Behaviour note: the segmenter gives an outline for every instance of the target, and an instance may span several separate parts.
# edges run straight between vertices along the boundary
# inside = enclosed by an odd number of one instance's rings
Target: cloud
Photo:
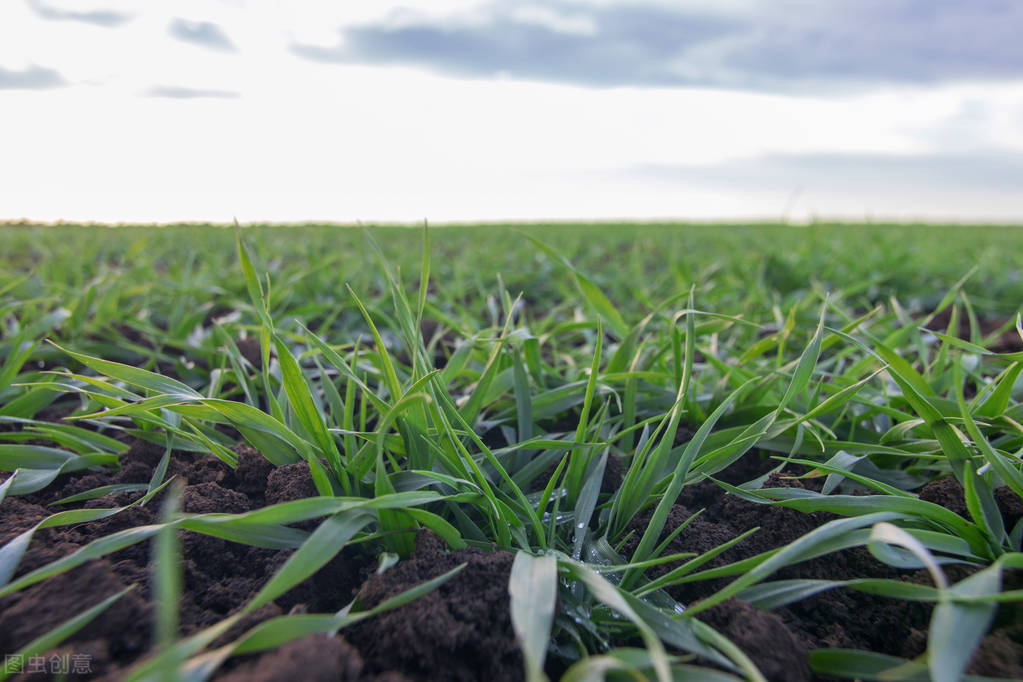
[[[208,22],[192,22],[179,18],[175,18],[170,25],[168,31],[176,39],[211,49],[228,52],[233,52],[237,51],[235,46],[225,33],[218,25]]]
[[[684,164],[673,165],[653,164],[634,166],[626,174],[640,179],[672,184],[726,185],[731,187],[760,188],[788,191],[798,188],[817,191],[845,191],[852,190],[895,191],[907,187],[918,187],[933,193],[968,189],[1016,193],[1023,182],[1023,152],[1008,152],[980,151],[975,153],[956,152],[913,155],[887,154],[816,154],[770,155],[706,165]]]
[[[212,98],[229,99],[238,98],[240,93],[233,91],[214,89],[199,89],[175,86],[155,86],[144,92],[145,96],[166,98],[183,99]]]
[[[540,7],[528,3],[484,5],[475,16],[441,19],[419,15],[342,28],[336,46],[292,44],[293,54],[319,62],[416,65],[457,76],[489,78],[499,76],[597,86],[698,86],[755,89],[832,89],[891,83],[915,83],[1023,77],[1023,43],[1016,38],[1016,27],[1023,25],[1023,4],[998,0],[834,0],[825,4],[812,0],[778,0],[736,6],[733,2],[713,6],[587,3],[557,0]]]
[[[588,23],[576,20],[582,30],[573,30],[566,20],[560,26],[549,18],[496,11],[484,21],[444,24],[408,20],[399,25],[363,25],[344,30],[338,46],[326,47],[297,44],[290,48],[295,55],[321,62],[358,63],[416,64],[462,76],[491,77],[505,74],[529,79],[576,82],[595,86],[684,84],[692,79],[680,73],[675,62],[678,55],[737,29],[728,18],[700,15],[651,6],[634,8],[612,7],[591,10]]]
[[[792,3],[804,16],[775,21],[772,30],[760,31],[755,40],[746,40],[729,51],[724,60],[726,67],[740,71],[754,72],[768,79],[794,78],[820,82],[830,79],[858,82],[930,83],[953,80],[1016,78],[1023,75],[1023,49],[1014,37],[1023,18],[1023,5],[1001,0],[861,0],[846,0],[834,3]]]
[[[68,85],[66,79],[57,71],[49,68],[33,65],[21,71],[6,69],[0,66],[0,90],[9,89],[18,89],[37,90],[57,88]]]
[[[40,17],[50,20],[62,20],[77,21],[107,28],[112,28],[120,25],[130,20],[132,16],[128,14],[107,10],[94,10],[86,11],[64,10],[51,7],[44,4],[38,0],[26,0],[29,7]]]

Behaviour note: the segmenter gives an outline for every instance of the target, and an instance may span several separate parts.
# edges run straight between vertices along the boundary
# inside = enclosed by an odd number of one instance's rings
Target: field
[[[910,225],[603,225],[447,226],[443,227],[211,226],[133,227],[6,225],[0,231],[0,649],[6,656],[0,679],[445,680],[966,680],[1023,678],[1023,423],[1022,232],[1019,228]]]

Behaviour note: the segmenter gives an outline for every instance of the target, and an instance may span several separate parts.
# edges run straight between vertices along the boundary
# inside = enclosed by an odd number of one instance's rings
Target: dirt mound
[[[378,575],[369,578],[360,592],[360,599],[368,606],[373,606],[392,596],[465,563],[465,568],[441,587],[412,603],[369,620],[347,631],[346,636],[367,655],[369,672],[379,672],[392,666],[415,679],[430,680],[521,680],[523,673],[521,654],[512,631],[507,587],[513,556],[506,552],[484,552],[474,549],[446,552],[444,543],[427,531],[417,533],[416,549],[411,558]]]

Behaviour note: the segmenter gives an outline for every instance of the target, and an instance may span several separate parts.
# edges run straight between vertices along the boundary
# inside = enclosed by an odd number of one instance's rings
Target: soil
[[[1002,331],[986,346],[989,351],[996,353],[1011,353],[1023,351],[1023,341],[1011,323],[1015,321],[1015,315],[1003,317],[980,315],[977,320],[981,337],[986,337],[1009,325],[1007,330]],[[947,332],[951,317],[952,307],[950,306],[934,317],[927,325],[930,329],[943,333]],[[970,340],[970,319],[964,312],[960,310],[957,333],[959,339]]]
[[[301,679],[310,682],[353,682],[366,679],[363,675],[365,664],[359,652],[342,637],[329,637],[325,635],[312,635],[287,643],[274,651],[240,665],[234,670],[219,678],[224,682],[270,682],[300,675]],[[396,673],[386,678],[378,676],[378,680],[388,679],[396,682],[409,679]]]
[[[804,652],[823,647],[865,649],[911,659],[925,652],[931,604],[893,600],[838,587],[766,613],[734,598],[705,611],[699,618],[739,644],[770,680],[797,681],[816,679],[810,669]],[[758,532],[704,565],[703,569],[725,565],[791,542],[820,525],[840,517],[823,513],[804,514],[790,509],[747,502],[734,496],[721,494],[721,489],[710,481],[686,487],[669,514],[663,537],[702,508],[703,512],[669,545],[667,552],[705,552],[751,528],[760,527]],[[879,562],[863,547],[827,555],[778,570],[770,579],[846,579],[868,577],[896,579],[931,584],[927,571],[899,571]],[[1001,605],[994,627],[974,657],[968,672],[1023,680],[1023,610],[1016,604]],[[969,518],[961,486],[951,478],[930,483],[920,491],[920,497]],[[733,484],[749,480],[769,470],[776,462],[751,453],[719,477]],[[686,583],[668,589],[669,594],[683,604],[693,603],[729,584],[730,578]],[[1006,488],[999,488],[995,495],[1008,528],[1020,517],[1020,499]],[[789,477],[803,472],[793,471],[770,475],[764,487],[816,487],[820,484],[812,479],[795,480]],[[636,546],[652,512],[645,513],[629,526],[637,531],[626,543],[622,552],[628,557]],[[951,580],[958,581],[973,572],[954,565],[945,568]],[[671,563],[648,569],[647,575],[658,578],[679,564]],[[1006,587],[1023,582],[1022,571],[1010,571],[1005,577]]]
[[[513,680],[522,677],[521,657],[511,629],[506,590],[511,554],[473,550],[445,553],[443,542],[429,535],[418,539],[416,553],[381,575],[372,575],[378,559],[348,547],[310,578],[250,616],[214,644],[224,643],[261,621],[285,613],[338,611],[360,593],[362,601],[370,605],[466,562],[465,569],[437,591],[411,605],[342,632],[339,637],[311,636],[264,654],[231,659],[219,674],[223,679],[281,679],[298,675],[303,679],[415,680],[474,679],[474,670],[486,670],[494,680]],[[56,650],[89,656],[90,675],[70,675],[67,679],[118,680],[135,662],[143,660],[151,645],[153,608],[149,587],[149,543],[142,542],[0,599],[0,652],[9,653],[103,599],[131,585],[136,587]],[[186,636],[225,618],[250,599],[287,559],[292,551],[256,548],[186,531],[182,535],[184,581],[180,607],[181,635]],[[187,513],[238,512],[317,494],[305,463],[275,468],[250,447],[236,446],[240,466],[234,470],[214,458],[175,451],[167,473],[183,480],[182,507]],[[5,499],[0,505],[0,546],[57,510],[48,503],[104,484],[148,482],[164,448],[137,440],[121,458],[122,466],[118,472],[63,476],[42,492]],[[15,576],[34,570],[112,532],[159,521],[159,498],[100,521],[37,531]],[[129,504],[137,494],[122,492],[82,503],[83,508],[104,508]],[[394,635],[413,616],[436,637]],[[46,675],[25,673],[13,679],[44,680]],[[315,647],[315,662],[296,666]],[[358,647],[345,641],[349,635]]]
[[[216,644],[225,642],[262,620],[282,614],[335,612],[357,597],[367,607],[464,563],[466,568],[438,589],[407,605],[341,631],[338,636],[312,635],[265,653],[233,658],[217,673],[222,680],[328,679],[393,681],[442,680],[517,680],[523,678],[521,656],[510,622],[506,586],[513,556],[506,552],[471,549],[449,552],[438,537],[420,530],[413,554],[384,572],[376,573],[377,557],[350,546],[310,578],[250,616]],[[863,648],[909,658],[923,653],[931,607],[837,588],[767,613],[734,598],[704,612],[699,618],[736,642],[771,680],[813,680],[806,654],[817,647]],[[153,605],[149,589],[150,544],[145,541],[0,599],[0,652],[9,653],[88,607],[132,584],[135,588],[61,646],[60,652],[90,655],[91,674],[68,679],[118,679],[150,650]],[[705,511],[669,545],[669,552],[706,551],[756,525],[761,530],[708,564],[711,568],[782,545],[836,517],[750,503],[726,494],[710,481],[686,487],[668,517],[666,534],[701,509]],[[182,535],[184,588],[180,603],[181,634],[186,636],[231,614],[256,593],[292,552],[255,548],[185,531]],[[239,512],[316,494],[305,463],[275,468],[250,447],[236,446],[240,466],[233,470],[215,458],[175,451],[168,473],[184,481],[183,508],[189,512]],[[0,506],[0,545],[54,512],[47,503],[110,483],[147,483],[164,448],[136,440],[123,456],[119,471],[63,476],[42,492],[6,499]],[[103,520],[38,531],[18,568],[18,576],[74,551],[90,541],[119,530],[158,521],[159,499]],[[994,625],[971,663],[971,673],[1023,679],[1023,608],[1009,603],[1001,607]],[[927,582],[926,572],[891,570],[861,548],[822,557],[780,570],[771,579],[881,577]],[[754,450],[718,476],[731,483],[742,483],[768,471],[777,464]],[[968,516],[959,484],[943,479],[922,488],[921,497]],[[690,582],[668,590],[684,605],[701,599],[727,584],[726,580]],[[1023,504],[1014,494],[1000,489],[995,495],[1010,529],[1023,513]],[[131,503],[133,493],[120,493],[81,503],[85,508],[104,508]],[[766,486],[815,487],[816,479],[788,479],[789,472],[770,476]],[[603,489],[610,492],[623,473],[619,460],[609,461]],[[1014,589],[1023,579],[1018,571],[1006,576],[1006,589]],[[647,570],[652,578],[674,567],[670,563]],[[639,516],[630,527],[641,532],[650,517]],[[639,539],[634,533],[622,551],[628,557]],[[949,567],[950,579],[959,580],[969,572]],[[552,660],[550,673],[556,677],[561,663]],[[36,681],[46,676],[24,674],[21,679]]]
[[[370,577],[362,587],[359,598],[369,607],[464,563],[466,568],[438,589],[405,606],[364,621],[345,634],[367,657],[367,671],[380,672],[394,666],[415,679],[442,679],[468,682],[480,679],[510,681],[522,679],[522,659],[511,624],[507,587],[513,555],[504,551],[486,552],[470,548],[448,553],[445,543],[431,533],[422,531],[417,535],[416,548],[412,556],[384,573]]]
[[[260,342],[258,338],[250,337],[242,339],[236,339],[235,344],[241,354],[252,366],[258,370],[262,370],[263,365],[262,358],[262,350]]]

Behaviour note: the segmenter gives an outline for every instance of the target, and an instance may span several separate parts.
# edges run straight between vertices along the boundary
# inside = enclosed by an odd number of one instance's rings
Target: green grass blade
[[[515,556],[509,580],[510,608],[512,625],[522,648],[527,682],[539,682],[548,679],[544,673],[544,663],[549,643],[557,598],[557,558],[552,555],[534,556],[520,550]]]
[[[618,311],[600,288],[584,275],[567,259],[550,246],[529,235],[524,235],[530,241],[553,259],[566,267],[574,274],[578,288],[584,297],[620,339],[626,338],[628,331],[628,327]]]
[[[955,682],[960,679],[981,640],[993,621],[997,607],[996,603],[965,603],[943,600],[934,608],[928,634],[928,667],[934,682]],[[1001,567],[997,563],[965,579],[948,589],[952,593],[962,596],[982,597],[997,594],[1001,589]]]
[[[403,393],[389,353],[369,312],[350,286],[346,287],[358,307],[369,327],[376,345],[377,354],[380,359],[387,388],[393,401],[397,400]]]
[[[358,532],[375,519],[372,514],[358,510],[347,512],[341,512],[327,518],[289,558],[245,608],[245,612],[250,612],[268,603],[314,573],[333,558]]]
[[[155,606],[155,643],[157,652],[168,650],[177,641],[179,624],[179,605],[183,579],[183,568],[181,560],[181,546],[177,529],[173,523],[178,514],[183,486],[179,481],[175,481],[163,503],[161,516],[163,524],[153,541],[154,549],[153,553],[152,578]],[[173,679],[173,675],[168,675],[168,679]]]
[[[660,499],[632,557],[632,562],[641,562],[649,558],[663,530],[668,515],[684,485],[686,476],[692,463],[720,418],[727,412],[735,401],[753,385],[754,381],[750,380],[731,393],[714,411],[700,427],[686,446],[676,466],[664,495]],[[633,586],[641,573],[634,571],[626,574],[623,578],[622,585]]]
[[[15,480],[19,472],[16,468],[7,479],[0,483],[0,503],[2,503],[8,492]],[[2,584],[3,580],[0,580],[0,584]]]
[[[93,357],[64,348],[51,341],[52,345],[65,354],[74,358],[86,366],[103,375],[149,391],[177,395],[187,399],[203,398],[200,394],[188,386],[174,379],[129,365]]]
[[[819,359],[823,337],[823,333],[827,301],[822,306],[819,322],[815,332],[810,342],[800,357],[792,378],[777,408],[779,414],[785,409],[795,396],[802,392],[807,386]]]
[[[533,438],[533,426],[532,403],[527,373],[521,352],[514,352],[513,359],[514,392],[517,416],[517,436],[519,443]],[[531,451],[523,450],[516,455],[513,469],[517,472],[531,457]]]
[[[280,338],[275,336],[274,343],[281,369],[283,383],[290,404],[297,418],[307,432],[311,434],[334,474],[339,480],[346,493],[351,491],[351,486],[341,461],[340,453],[333,438],[329,432],[327,424],[314,402],[307,380],[298,363]]]
[[[1008,408],[1014,386],[1023,369],[1023,362],[1015,362],[1006,369],[995,382],[995,388],[984,403],[977,410],[975,414],[979,417],[995,418],[1002,415]]]
[[[719,591],[692,605],[686,611],[684,616],[688,617],[693,616],[731,597],[765,578],[775,571],[790,563],[800,560],[813,552],[818,545],[835,541],[848,533],[881,521],[889,521],[897,518],[898,514],[887,512],[879,512],[860,517],[832,521],[817,528],[786,546]]]
[[[840,678],[877,681],[882,680],[898,680],[902,682],[932,682],[926,666],[889,655],[856,649],[822,649],[810,651],[810,663],[813,671],[819,675],[832,676]]]
[[[559,567],[584,584],[594,597],[630,620],[637,628],[650,655],[658,681],[667,682],[671,680],[670,666],[662,643],[648,623],[641,618],[629,603],[622,591],[597,573],[583,564],[562,556],[558,560]]]
[[[59,467],[69,460],[75,459],[76,455],[68,451],[39,445],[17,444],[0,444],[0,470],[12,470],[20,468],[55,468]]]
[[[35,349],[36,342],[28,342],[27,330],[23,330],[12,341],[12,349],[0,367],[0,391],[6,388],[18,374]]]
[[[256,273],[247,249],[241,237],[241,230],[236,220],[235,222],[236,248],[250,300],[265,330],[272,330],[272,323],[269,315],[267,297]],[[264,352],[264,361],[267,356]]]

